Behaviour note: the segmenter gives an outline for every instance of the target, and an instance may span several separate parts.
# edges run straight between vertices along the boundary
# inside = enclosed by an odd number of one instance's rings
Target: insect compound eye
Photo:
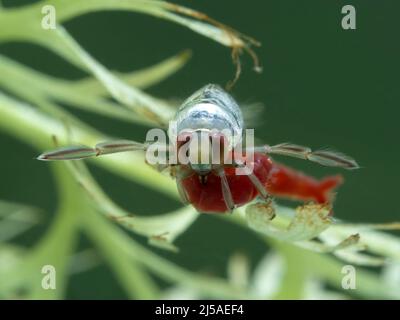
[[[178,135],[176,144],[178,149],[182,146],[189,142],[190,142],[191,138],[193,134],[194,133],[188,132],[183,132]]]
[[[190,159],[190,147],[193,135],[193,132],[188,132],[184,131],[186,132],[182,132],[177,136],[176,147],[175,153],[176,152],[178,156],[177,160],[179,164],[189,164],[190,162],[189,157]]]

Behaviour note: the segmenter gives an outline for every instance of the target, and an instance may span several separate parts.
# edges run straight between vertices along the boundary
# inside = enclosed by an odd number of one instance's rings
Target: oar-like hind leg
[[[74,146],[59,148],[55,150],[43,153],[36,158],[39,160],[46,161],[69,160],[77,160],[109,154],[131,151],[144,150],[148,149],[146,145],[138,142],[127,140],[117,140],[113,141],[110,141],[97,144],[94,148],[89,147],[85,146]]]
[[[253,148],[248,151],[265,153],[271,155],[275,154],[289,156],[311,161],[317,163],[321,165],[335,167],[340,167],[346,169],[356,169],[360,167],[355,160],[350,157],[339,152],[322,150],[312,151],[310,148],[293,144],[285,143],[276,145],[272,146],[266,145],[258,147]]]

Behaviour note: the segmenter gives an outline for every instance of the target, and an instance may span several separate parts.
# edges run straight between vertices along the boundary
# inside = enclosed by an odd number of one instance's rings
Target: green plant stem
[[[198,275],[190,272],[162,258],[139,244],[115,226],[107,222],[103,216],[93,212],[91,212],[84,216],[84,228],[92,239],[98,244],[98,237],[102,237],[103,234],[107,234],[108,246],[121,254],[126,255],[135,261],[139,262],[158,276],[172,283],[178,283],[184,286],[195,289],[204,294],[215,298],[224,297],[235,299],[242,298],[249,298],[247,294],[239,289],[228,284],[225,280]]]
[[[41,10],[45,5],[51,5],[56,8],[57,18],[61,23],[80,15],[91,12],[109,10],[124,10],[142,13],[179,24],[222,44],[229,47],[233,45],[244,46],[243,40],[237,34],[228,34],[215,26],[205,22],[195,20],[193,16],[189,18],[176,13],[178,6],[164,1],[144,0],[84,0],[86,1],[72,0],[67,1],[61,0],[47,0],[23,8],[4,10],[4,12],[10,18],[5,25],[15,25],[14,21],[40,22],[43,17]],[[11,30],[3,31],[4,37],[10,37],[23,36],[25,32],[18,32],[24,28],[16,25],[17,32]],[[181,6],[179,12],[184,15],[189,12],[195,12]]]
[[[75,187],[75,182],[67,173],[63,164],[54,164],[53,168],[56,179],[58,191],[60,196],[60,205],[55,216],[55,220],[50,228],[48,233],[43,237],[34,249],[30,250],[21,262],[16,267],[2,275],[3,277],[0,282],[3,285],[0,291],[9,292],[19,289],[26,289],[28,293],[28,298],[35,299],[61,299],[65,294],[69,259],[73,252],[77,238],[77,221],[79,218],[80,203],[75,200],[79,192]],[[44,290],[42,286],[42,279],[45,275],[41,273],[42,267],[46,265],[54,266],[56,273],[56,290]]]
[[[53,169],[57,187],[57,192],[60,198],[60,207],[56,214],[56,219],[49,231],[41,240],[37,248],[30,253],[34,265],[41,267],[46,264],[54,266],[57,274],[56,290],[43,290],[40,282],[36,284],[30,298],[35,299],[61,299],[65,294],[69,269],[70,258],[75,250],[77,240],[80,208],[81,204],[76,199],[79,193],[75,186],[74,180],[69,176],[65,168],[65,164],[54,164]]]
[[[281,289],[277,295],[278,299],[300,299],[303,297],[305,281],[311,277],[323,279],[335,288],[342,289],[342,280],[344,275],[341,271],[346,264],[327,254],[318,253],[303,249],[291,243],[267,237],[259,233],[257,233],[261,240],[271,247],[283,256],[288,267],[285,275],[290,275],[291,279],[286,278]],[[400,292],[397,293],[389,292],[377,275],[372,272],[365,271],[358,267],[357,272],[357,289],[354,293],[361,297],[368,298],[384,297],[391,299],[400,299]],[[244,217],[244,209],[240,209],[235,215],[230,216],[227,220],[244,227],[247,227],[247,223]]]
[[[140,264],[135,260],[131,259],[127,253],[122,251],[118,244],[112,239],[108,229],[104,225],[102,229],[99,229],[103,226],[98,224],[99,220],[92,216],[100,215],[90,210],[85,212],[84,223],[84,229],[105,258],[105,262],[110,265],[117,277],[120,284],[125,290],[131,299],[156,299],[159,295],[158,289],[151,278]],[[109,222],[104,221],[104,224],[109,224]],[[119,229],[116,233],[121,232]]]

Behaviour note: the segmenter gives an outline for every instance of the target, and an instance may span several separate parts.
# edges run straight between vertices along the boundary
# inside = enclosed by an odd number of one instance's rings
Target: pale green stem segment
[[[44,110],[58,117],[71,118],[71,116],[52,101],[65,103],[72,107],[125,121],[150,125],[154,125],[154,123],[136,115],[133,111],[105,98],[110,94],[96,79],[91,78],[73,82],[52,77],[33,70],[4,56],[0,56],[0,85],[16,95],[36,104]],[[154,84],[168,76],[182,67],[187,60],[189,56],[188,52],[183,52],[153,67],[140,71],[120,76],[129,84],[141,88]]]

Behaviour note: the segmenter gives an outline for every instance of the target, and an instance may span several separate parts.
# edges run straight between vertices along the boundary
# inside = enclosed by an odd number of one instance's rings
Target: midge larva
[[[275,196],[320,203],[329,203],[332,199],[332,192],[343,180],[341,176],[332,176],[319,180],[272,161],[271,155],[284,155],[311,161],[326,166],[354,169],[358,167],[356,161],[342,154],[329,151],[313,151],[307,147],[286,143],[276,145],[248,146],[244,150],[236,148],[242,142],[244,123],[241,109],[234,99],[218,85],[208,84],[193,94],[180,106],[173,121],[174,127],[170,126],[168,133],[178,153],[181,148],[188,148],[189,153],[193,154],[192,143],[197,138],[205,137],[211,142],[207,144],[196,144],[196,153],[214,154],[216,141],[223,155],[229,155],[233,162],[226,162],[222,156],[217,164],[208,157],[196,157],[197,161],[180,162],[178,157],[178,163],[160,164],[160,168],[170,167],[177,184],[177,188],[183,202],[192,204],[198,211],[208,213],[217,213],[230,212],[236,207],[244,205],[258,196],[265,199]],[[74,160],[127,151],[148,150],[149,144],[126,140],[117,140],[97,144],[94,148],[78,146],[62,148],[41,154],[38,160]],[[244,170],[245,174],[237,174],[237,168],[252,170]],[[166,148],[166,152],[171,152],[171,148]]]

